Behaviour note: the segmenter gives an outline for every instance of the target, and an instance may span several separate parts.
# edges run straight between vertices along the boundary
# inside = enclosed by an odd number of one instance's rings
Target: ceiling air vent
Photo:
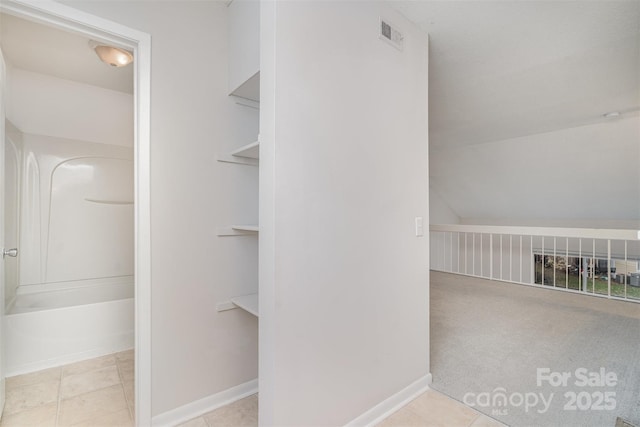
[[[387,42],[401,51],[403,48],[403,36],[401,32],[395,28],[392,24],[385,20],[381,18],[380,21],[380,31],[379,38]]]

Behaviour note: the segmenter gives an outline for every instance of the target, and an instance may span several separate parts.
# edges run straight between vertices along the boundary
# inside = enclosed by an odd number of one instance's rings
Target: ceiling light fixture
[[[133,55],[126,50],[102,44],[90,40],[89,45],[96,53],[100,59],[102,61],[114,67],[123,67],[133,62]]]
[[[610,119],[620,117],[621,113],[618,111],[611,111],[613,112],[608,112],[604,114],[603,115],[604,118]]]

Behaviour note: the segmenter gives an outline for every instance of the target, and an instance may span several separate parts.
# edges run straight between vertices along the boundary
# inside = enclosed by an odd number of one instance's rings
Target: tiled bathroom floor
[[[6,401],[0,427],[19,427],[94,426],[134,426],[134,351],[130,350],[64,366],[12,377],[6,379]]]

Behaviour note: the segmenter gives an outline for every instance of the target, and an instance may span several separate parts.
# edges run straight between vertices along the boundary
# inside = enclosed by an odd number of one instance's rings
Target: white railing
[[[432,270],[555,289],[629,301],[640,302],[640,230],[585,229],[575,228],[462,225],[430,225],[430,265]]]

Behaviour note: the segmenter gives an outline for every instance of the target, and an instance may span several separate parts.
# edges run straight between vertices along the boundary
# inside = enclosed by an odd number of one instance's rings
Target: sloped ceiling
[[[440,197],[433,203],[444,203],[463,221],[521,224],[549,222],[567,224],[579,220],[591,220],[593,224],[623,222],[640,224],[640,26],[640,1],[481,1],[413,1],[396,3],[401,11],[430,35],[430,186]],[[618,119],[607,119],[602,116],[611,111],[621,112]]]
[[[505,140],[439,151],[432,156],[438,160],[431,162],[431,184],[462,219],[505,219],[526,221],[535,220],[566,220],[565,225],[574,220],[629,221],[640,219],[640,120],[631,116],[625,119]]]
[[[434,148],[473,144],[527,135],[604,121],[602,114],[611,111],[636,111],[640,106],[640,1],[508,1],[413,1],[396,3],[399,9],[430,35],[430,145]]]

